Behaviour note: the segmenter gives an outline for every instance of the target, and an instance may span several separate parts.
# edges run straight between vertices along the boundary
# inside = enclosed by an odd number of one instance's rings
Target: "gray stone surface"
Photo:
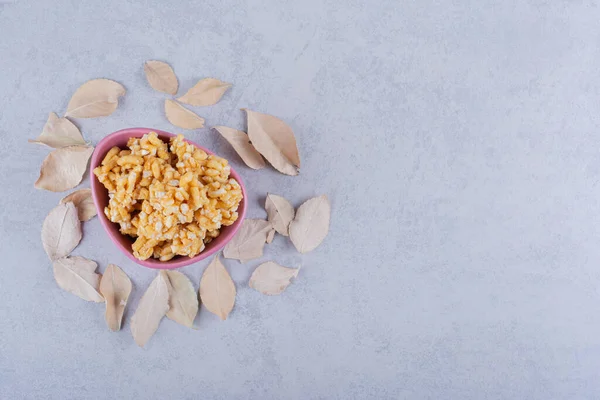
[[[600,145],[600,32],[596,1],[431,1],[290,0],[248,1],[13,1],[0,4],[0,255],[0,399],[596,399],[600,388],[600,245]],[[301,175],[293,179],[269,169],[258,172],[247,169],[220,137],[207,129],[190,132],[187,136],[229,158],[242,174],[249,189],[250,217],[265,218],[262,204],[267,191],[285,195],[296,205],[315,195],[327,193],[334,209],[330,233],[321,247],[303,257],[280,235],[267,249],[263,259],[303,268],[297,281],[280,297],[265,297],[247,287],[248,277],[259,262],[225,262],[239,288],[236,307],[225,323],[202,308],[193,331],[165,319],[145,351],[135,346],[129,331],[131,314],[155,273],[128,261],[110,242],[96,219],[84,225],[84,240],[74,253],[97,260],[102,272],[109,262],[119,264],[132,278],[135,287],[122,332],[111,334],[103,323],[103,305],[87,303],[57,288],[40,242],[41,221],[64,194],[37,191],[32,187],[47,149],[25,143],[39,133],[50,111],[63,113],[72,92],[89,78],[108,77],[123,83],[129,92],[111,117],[76,121],[93,143],[112,131],[137,125],[175,131],[162,115],[163,96],[146,85],[141,65],[147,58],[170,61],[181,81],[180,94],[201,77],[214,76],[235,84],[217,106],[194,109],[211,124],[244,128],[243,106],[286,119],[297,134],[303,164]],[[182,269],[196,284],[207,262]]]

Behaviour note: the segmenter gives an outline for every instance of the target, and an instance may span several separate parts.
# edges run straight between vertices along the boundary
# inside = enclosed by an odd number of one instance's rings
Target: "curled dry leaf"
[[[165,271],[170,284],[170,289],[169,304],[170,308],[166,315],[170,319],[178,323],[188,327],[192,327],[195,318],[198,311],[199,304],[197,294],[190,280],[183,274],[177,271]]]
[[[175,101],[166,98],[165,103],[165,113],[169,122],[178,127],[189,130],[196,129],[204,127],[204,118],[200,117],[191,111],[187,109]]]
[[[77,210],[79,220],[83,222],[83,221],[87,221],[94,217],[97,213],[96,208],[94,204],[92,196],[91,189],[85,188],[73,192],[68,195],[60,200],[60,204],[65,204],[71,201],[75,206]]]
[[[232,85],[214,78],[206,78],[199,81],[184,95],[178,98],[177,100],[183,103],[195,106],[207,106],[216,104],[221,99],[224,94]]]
[[[230,276],[217,255],[212,261],[203,273],[200,283],[199,290],[199,294],[202,302],[210,312],[214,313],[224,321],[231,311],[235,303],[236,289],[234,284]]]
[[[260,154],[262,154],[279,172],[289,175],[297,175],[299,171],[300,161],[296,140],[292,129],[283,121],[273,116],[252,111],[244,108],[247,114],[248,135],[252,144]]]
[[[268,194],[265,203],[265,208],[268,216],[268,220],[273,226],[276,231],[282,235],[289,236],[289,224],[294,218],[295,213],[292,205],[284,198],[280,196],[272,194]]]
[[[263,249],[269,232],[272,228],[268,221],[257,219],[245,219],[242,224],[239,230],[229,243],[225,247],[223,253],[225,258],[240,260],[242,262],[260,257],[263,253]]]
[[[290,238],[297,250],[302,253],[306,253],[315,249],[324,239],[328,233],[331,213],[330,204],[327,196],[323,196],[312,198],[301,205],[297,210],[295,218],[290,224],[289,228]]]
[[[79,256],[61,258],[53,262],[54,277],[57,283],[61,288],[87,301],[102,302],[105,300],[98,291],[101,275],[95,272],[97,267],[96,262]]]
[[[34,140],[29,140],[30,143],[34,143],[43,144],[55,148],[59,148],[76,145],[84,145],[86,144],[78,128],[70,121],[66,117],[59,118],[55,113],[51,112],[41,134]]]
[[[266,295],[277,295],[283,292],[290,283],[291,279],[297,277],[299,269],[296,269],[284,267],[274,262],[266,262],[257,267],[250,278],[249,285],[252,288]]]
[[[39,177],[34,186],[39,189],[43,189],[55,192],[59,192],[71,189],[80,183],[87,168],[87,164],[94,148],[90,146],[69,146],[52,151],[45,159],[41,167]]]
[[[265,167],[265,163],[262,157],[250,143],[248,136],[245,132],[224,126],[215,126],[214,129],[221,134],[222,137],[226,139],[246,164],[249,167],[257,170]]]
[[[52,261],[65,257],[78,245],[82,237],[80,222],[77,215],[77,211],[73,203],[61,204],[52,209],[44,221],[41,234],[43,247],[49,257]]]
[[[161,271],[152,282],[142,297],[131,321],[131,329],[132,335],[136,343],[141,347],[145,345],[158,328],[160,322],[169,310],[169,284],[165,271]]]
[[[272,243],[273,240],[275,235],[276,231],[273,227],[268,233],[266,239],[266,243],[268,244]]]
[[[125,95],[125,88],[120,84],[114,81],[106,79],[95,79],[87,82],[78,88],[70,100],[66,111],[65,116],[77,118],[90,118],[110,115],[115,111],[118,105],[118,98]]]
[[[147,79],[151,87],[156,90],[167,94],[176,95],[178,88],[178,80],[171,66],[165,62],[153,60],[145,61],[144,67],[144,71]]]
[[[113,264],[109,264],[102,277],[99,286],[99,290],[105,300],[106,304],[105,319],[108,326],[112,331],[120,331],[122,320],[125,308],[132,290],[132,284],[130,279],[121,268]]]

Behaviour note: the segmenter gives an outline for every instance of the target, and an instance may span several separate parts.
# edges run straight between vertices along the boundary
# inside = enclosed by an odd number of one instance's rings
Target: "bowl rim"
[[[105,155],[110,149],[103,150],[107,143],[115,138],[120,138],[124,136],[131,137],[140,137],[149,132],[156,132],[158,136],[175,137],[178,135],[161,130],[148,128],[138,127],[136,128],[126,128],[112,133],[106,136],[96,144],[91,159],[89,173],[94,204],[101,224],[105,232],[116,246],[131,260],[138,264],[148,268],[157,269],[174,269],[186,266],[203,260],[218,252],[230,241],[240,228],[245,217],[247,208],[247,195],[245,187],[240,175],[231,167],[230,174],[239,184],[241,188],[243,196],[241,206],[238,210],[238,219],[232,224],[224,235],[219,245],[210,248],[200,253],[193,257],[181,257],[171,260],[165,262],[150,258],[146,260],[139,260],[133,254],[132,250],[127,248],[113,236],[110,228],[114,223],[109,221],[99,203],[99,192],[107,190],[98,180],[93,171],[101,162]],[[186,142],[204,151],[208,154],[214,155],[215,153],[184,137]]]

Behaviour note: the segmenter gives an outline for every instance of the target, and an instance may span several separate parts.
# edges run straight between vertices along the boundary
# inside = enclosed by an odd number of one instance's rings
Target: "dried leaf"
[[[169,310],[169,287],[168,278],[163,270],[162,270],[152,282],[142,297],[131,321],[131,329],[132,335],[136,343],[141,347],[145,345],[158,328],[160,322]]]
[[[299,269],[296,269],[284,267],[274,262],[266,262],[257,267],[250,278],[249,285],[252,288],[266,295],[277,295],[283,292],[290,283],[291,279],[297,277]]]
[[[268,233],[266,239],[266,243],[268,244],[272,243],[273,240],[275,235],[276,231],[273,227]]]
[[[44,221],[41,234],[43,247],[49,257],[52,261],[65,257],[78,245],[82,237],[80,222],[77,216],[77,211],[73,203],[61,204],[52,209]]]
[[[94,217],[97,213],[96,208],[93,201],[91,189],[85,188],[73,192],[68,195],[60,200],[60,204],[65,204],[71,201],[75,206],[77,210],[79,220],[83,222],[83,221],[87,221]]]
[[[295,213],[292,205],[284,198],[280,196],[272,194],[268,194],[265,203],[265,208],[268,216],[268,220],[277,232],[284,236],[289,236],[289,224],[294,218]]]
[[[165,271],[170,283],[170,291],[169,304],[170,308],[166,315],[170,319],[178,323],[188,327],[192,327],[195,318],[198,311],[199,304],[197,294],[190,280],[183,274],[177,271]]]
[[[214,129],[218,131],[230,144],[246,164],[249,167],[257,170],[265,167],[265,163],[262,157],[250,143],[248,136],[245,132],[224,126],[215,126]]]
[[[201,300],[208,310],[218,316],[223,320],[225,320],[234,306],[236,294],[236,288],[230,276],[217,255],[212,261],[206,269],[203,274],[200,282],[199,293]]]
[[[178,88],[178,80],[171,66],[164,62],[153,60],[145,61],[144,70],[147,79],[151,87],[156,90],[167,94],[176,95]]]
[[[53,264],[54,276],[57,283],[61,288],[87,301],[104,302],[104,299],[98,291],[101,275],[95,272],[97,267],[97,263],[84,257],[74,256],[62,258],[55,260]]]
[[[105,319],[108,326],[112,331],[119,331],[121,328],[122,319],[127,302],[132,290],[132,284],[130,279],[122,269],[113,264],[109,264],[100,281],[99,290],[105,300],[106,304]]]
[[[245,219],[242,224],[239,230],[229,243],[225,247],[223,252],[224,258],[237,259],[243,262],[262,256],[264,247],[268,233],[272,228],[270,223],[264,220],[254,219]]]
[[[93,152],[94,148],[90,146],[69,146],[52,151],[44,160],[40,170],[40,175],[34,186],[39,189],[43,189],[55,192],[59,192],[71,189],[78,185],[81,181],[86,169],[90,157]]]
[[[178,127],[190,130],[204,127],[204,118],[200,117],[191,111],[187,109],[175,101],[166,98],[165,103],[165,113],[169,122]]]
[[[115,111],[118,105],[118,98],[125,95],[126,90],[122,85],[114,81],[106,79],[95,79],[86,82],[78,88],[70,100],[65,115],[66,116],[77,118],[90,118],[110,115]]]
[[[216,104],[221,99],[224,94],[232,85],[214,78],[206,78],[199,81],[184,95],[178,98],[177,100],[183,103],[195,106],[207,106]]]
[[[290,238],[297,250],[302,253],[306,253],[315,249],[324,239],[329,231],[330,213],[331,213],[330,204],[327,196],[323,196],[312,198],[301,205],[297,210],[295,218],[290,224],[289,228]]]
[[[252,144],[260,154],[261,154],[279,171],[288,175],[298,175],[300,164],[300,160],[297,146],[293,131],[285,122],[273,116],[252,111],[244,108],[247,113],[248,135]]]
[[[41,134],[34,140],[29,140],[30,143],[34,143],[43,144],[55,148],[59,148],[76,145],[84,145],[86,144],[78,128],[70,121],[66,117],[59,118],[55,113],[51,112]]]

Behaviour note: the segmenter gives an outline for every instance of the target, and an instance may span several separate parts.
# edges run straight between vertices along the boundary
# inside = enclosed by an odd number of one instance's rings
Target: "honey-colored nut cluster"
[[[134,256],[142,261],[151,257],[166,261],[177,255],[193,257],[202,251],[207,243],[219,236],[221,226],[232,225],[238,218],[237,210],[242,198],[242,190],[237,181],[229,177],[230,169],[227,160],[207,153],[184,141],[182,135],[172,138],[169,146],[159,138],[155,132],[151,132],[140,138],[130,138],[127,151],[114,146],[106,155],[100,166],[92,171],[109,192],[109,203],[104,212],[109,220],[119,224],[121,233],[137,238],[132,246]]]

